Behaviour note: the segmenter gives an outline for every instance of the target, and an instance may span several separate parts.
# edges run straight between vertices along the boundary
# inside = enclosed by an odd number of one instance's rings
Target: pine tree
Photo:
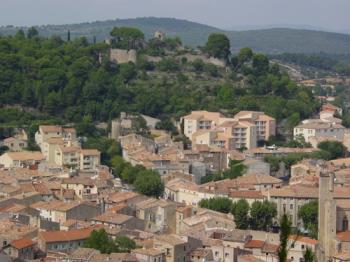
[[[285,262],[287,261],[288,251],[288,240],[292,230],[291,227],[291,223],[289,220],[287,215],[285,214],[284,214],[281,219],[280,226],[280,244],[278,252],[279,262]]]
[[[71,38],[70,30],[68,30],[67,37],[67,41],[70,42]]]

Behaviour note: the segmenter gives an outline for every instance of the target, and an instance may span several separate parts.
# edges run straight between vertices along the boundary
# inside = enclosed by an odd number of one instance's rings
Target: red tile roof
[[[97,226],[93,226],[86,228],[82,229],[78,229],[66,231],[52,231],[40,232],[39,234],[39,238],[43,239],[46,243],[59,242],[64,242],[68,241],[81,240],[85,239],[89,237],[92,231],[100,229],[103,226],[99,225],[95,225]]]
[[[265,242],[260,240],[251,240],[247,242],[244,246],[246,248],[263,248]]]
[[[344,242],[349,242],[350,240],[350,231],[345,231],[337,233],[336,237],[341,241]]]
[[[300,236],[293,235],[288,238],[295,241],[303,242],[307,244],[315,245],[319,242],[315,239],[309,238],[310,237]]]
[[[37,243],[28,238],[23,238],[15,240],[10,243],[11,246],[17,249],[21,249],[32,246],[36,244]]]

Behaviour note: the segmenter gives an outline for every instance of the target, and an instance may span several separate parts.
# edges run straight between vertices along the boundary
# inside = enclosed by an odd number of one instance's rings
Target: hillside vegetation
[[[12,121],[18,124],[28,124],[41,113],[51,118],[61,119],[66,122],[85,123],[89,121],[107,121],[117,116],[122,111],[141,113],[163,119],[177,118],[193,110],[204,109],[232,114],[242,110],[260,110],[280,120],[287,118],[288,123],[296,123],[302,118],[306,118],[318,108],[318,102],[314,100],[311,90],[299,87],[289,79],[288,75],[281,72],[276,64],[270,63],[266,56],[254,53],[248,48],[242,49],[239,54],[233,56],[229,53],[230,45],[229,40],[222,34],[212,34],[203,48],[203,54],[197,55],[191,50],[180,47],[181,40],[168,38],[164,41],[152,40],[142,44],[144,36],[142,32],[126,28],[111,30],[116,41],[113,45],[120,48],[130,48],[128,45],[137,46],[139,52],[137,63],[127,63],[118,65],[109,61],[106,55],[110,47],[106,44],[90,44],[83,37],[67,42],[58,37],[41,38],[32,27],[26,36],[21,30],[13,37],[0,37],[0,106],[0,124],[5,124]],[[208,53],[227,61],[227,69],[204,63],[200,58]],[[12,107],[30,108],[32,112],[36,112],[34,116],[18,112]],[[149,54],[157,55],[158,61],[152,62],[146,59]],[[196,56],[195,60],[189,61],[189,56]],[[99,56],[105,57],[100,61]]]
[[[37,28],[42,36],[48,36],[57,35],[65,39],[67,38],[67,31],[70,30],[72,38],[84,36],[93,42],[94,36],[98,42],[106,38],[113,27],[118,26],[137,27],[145,33],[146,38],[150,38],[156,30],[162,30],[172,37],[177,36],[181,38],[184,44],[193,47],[204,44],[210,33],[215,32],[225,32],[231,41],[232,51],[237,52],[244,47],[250,47],[256,51],[269,54],[282,53],[319,53],[321,52],[333,54],[350,54],[350,35],[310,30],[288,29],[281,28],[277,29],[254,30],[242,31],[225,31],[205,25],[184,20],[169,18],[151,18],[121,19],[111,20],[77,24],[41,26]],[[11,34],[15,34],[18,28],[7,26],[9,27],[0,27],[0,34],[4,35]]]

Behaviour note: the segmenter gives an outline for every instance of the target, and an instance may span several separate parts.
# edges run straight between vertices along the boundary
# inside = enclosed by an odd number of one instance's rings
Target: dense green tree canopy
[[[250,212],[251,221],[251,225],[252,229],[257,230],[267,230],[271,227],[273,223],[273,219],[277,214],[277,208],[275,203],[267,201],[262,202],[260,201],[256,201],[252,203],[252,204]]]
[[[244,199],[240,199],[240,200],[234,203],[233,203],[232,207],[232,211],[231,211],[234,216],[234,220],[237,228],[240,229],[248,229],[249,227],[249,213],[250,207],[248,202]]]
[[[220,212],[225,213],[227,213],[231,212],[232,206],[232,202],[229,198],[223,197],[214,197],[216,198],[204,199],[203,199],[198,203],[200,207],[209,209]]]
[[[336,141],[323,141],[318,144],[318,148],[325,151],[329,153],[329,159],[334,159],[342,157],[344,157],[347,151],[346,147],[340,142]]]
[[[155,171],[151,170],[144,170],[139,173],[136,178],[134,184],[136,190],[142,194],[149,196],[158,197],[162,196],[164,189],[164,185],[160,178],[159,174]]]
[[[209,35],[208,40],[206,44],[204,49],[208,54],[217,58],[226,59],[224,60],[228,59],[228,57],[230,53],[230,41],[226,35],[221,33],[213,33]]]
[[[124,253],[136,248],[136,242],[131,239],[125,236],[117,236],[115,240],[111,239],[108,235],[104,228],[99,230],[95,230],[90,234],[89,238],[86,239],[84,243],[84,247],[89,248],[97,249],[98,250],[102,253],[108,253],[106,254],[115,253]]]
[[[303,223],[305,229],[309,231],[310,236],[314,238],[317,238],[318,226],[318,201],[312,201],[302,206],[301,207],[298,212],[298,217],[302,219]]]
[[[22,124],[31,124],[29,119],[60,118],[70,122],[79,123],[82,131],[94,132],[91,128],[94,121],[107,121],[119,115],[120,111],[135,112],[162,118],[178,118],[192,110],[203,109],[215,111],[224,110],[235,112],[242,110],[261,110],[281,121],[295,112],[303,120],[318,109],[319,104],[313,97],[311,90],[296,86],[285,73],[281,72],[276,65],[270,63],[261,55],[255,55],[251,49],[243,49],[236,58],[237,66],[233,66],[228,72],[213,65],[198,63],[198,65],[187,62],[183,63],[181,57],[161,53],[161,62],[146,62],[141,59],[136,65],[132,63],[117,65],[108,61],[108,45],[103,43],[93,44],[89,43],[86,38],[79,38],[66,42],[58,37],[43,38],[39,36],[27,38],[22,30],[15,37],[0,37],[0,105],[21,105],[35,110],[27,110],[26,117],[22,117],[16,122]],[[223,49],[226,56],[229,46],[223,36],[218,35],[208,44],[215,50],[216,39],[222,39],[227,47],[216,49],[220,54]],[[11,117],[2,118],[0,113],[0,124],[16,121]],[[141,38],[141,34],[131,30],[130,36]],[[146,45],[142,52],[147,53],[150,47]],[[121,35],[125,35],[125,30],[117,30]],[[183,49],[181,52],[190,52]]]

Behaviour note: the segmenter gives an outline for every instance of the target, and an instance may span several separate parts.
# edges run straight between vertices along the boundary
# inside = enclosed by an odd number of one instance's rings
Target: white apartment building
[[[214,129],[217,125],[219,122],[219,118],[222,118],[223,116],[222,114],[217,112],[199,111],[192,111],[191,114],[184,117],[180,121],[184,123],[184,133],[188,138],[192,139],[192,135],[199,130],[207,130]]]
[[[242,111],[233,118],[227,118],[216,112],[200,111],[194,111],[190,114],[182,118],[182,122],[184,126],[184,134],[192,141],[193,145],[200,144],[205,144],[209,146],[214,146],[231,150],[245,148],[250,149],[256,147],[259,140],[267,140],[272,135],[276,135],[276,120],[273,118],[266,115],[262,112],[248,111]]]
[[[301,135],[302,136],[303,136],[306,142],[310,142],[310,138],[332,138],[341,141],[343,141],[345,132],[345,127],[340,124],[336,123],[332,123],[323,121],[323,120],[318,119],[316,120],[306,120],[294,128],[294,138],[296,138]]]
[[[75,144],[76,146],[78,142],[77,139],[76,132],[74,128],[64,128],[60,126],[48,125],[41,125],[35,135],[35,140],[43,152],[43,143],[45,142],[51,138],[60,138],[63,140],[64,144],[69,146]]]

